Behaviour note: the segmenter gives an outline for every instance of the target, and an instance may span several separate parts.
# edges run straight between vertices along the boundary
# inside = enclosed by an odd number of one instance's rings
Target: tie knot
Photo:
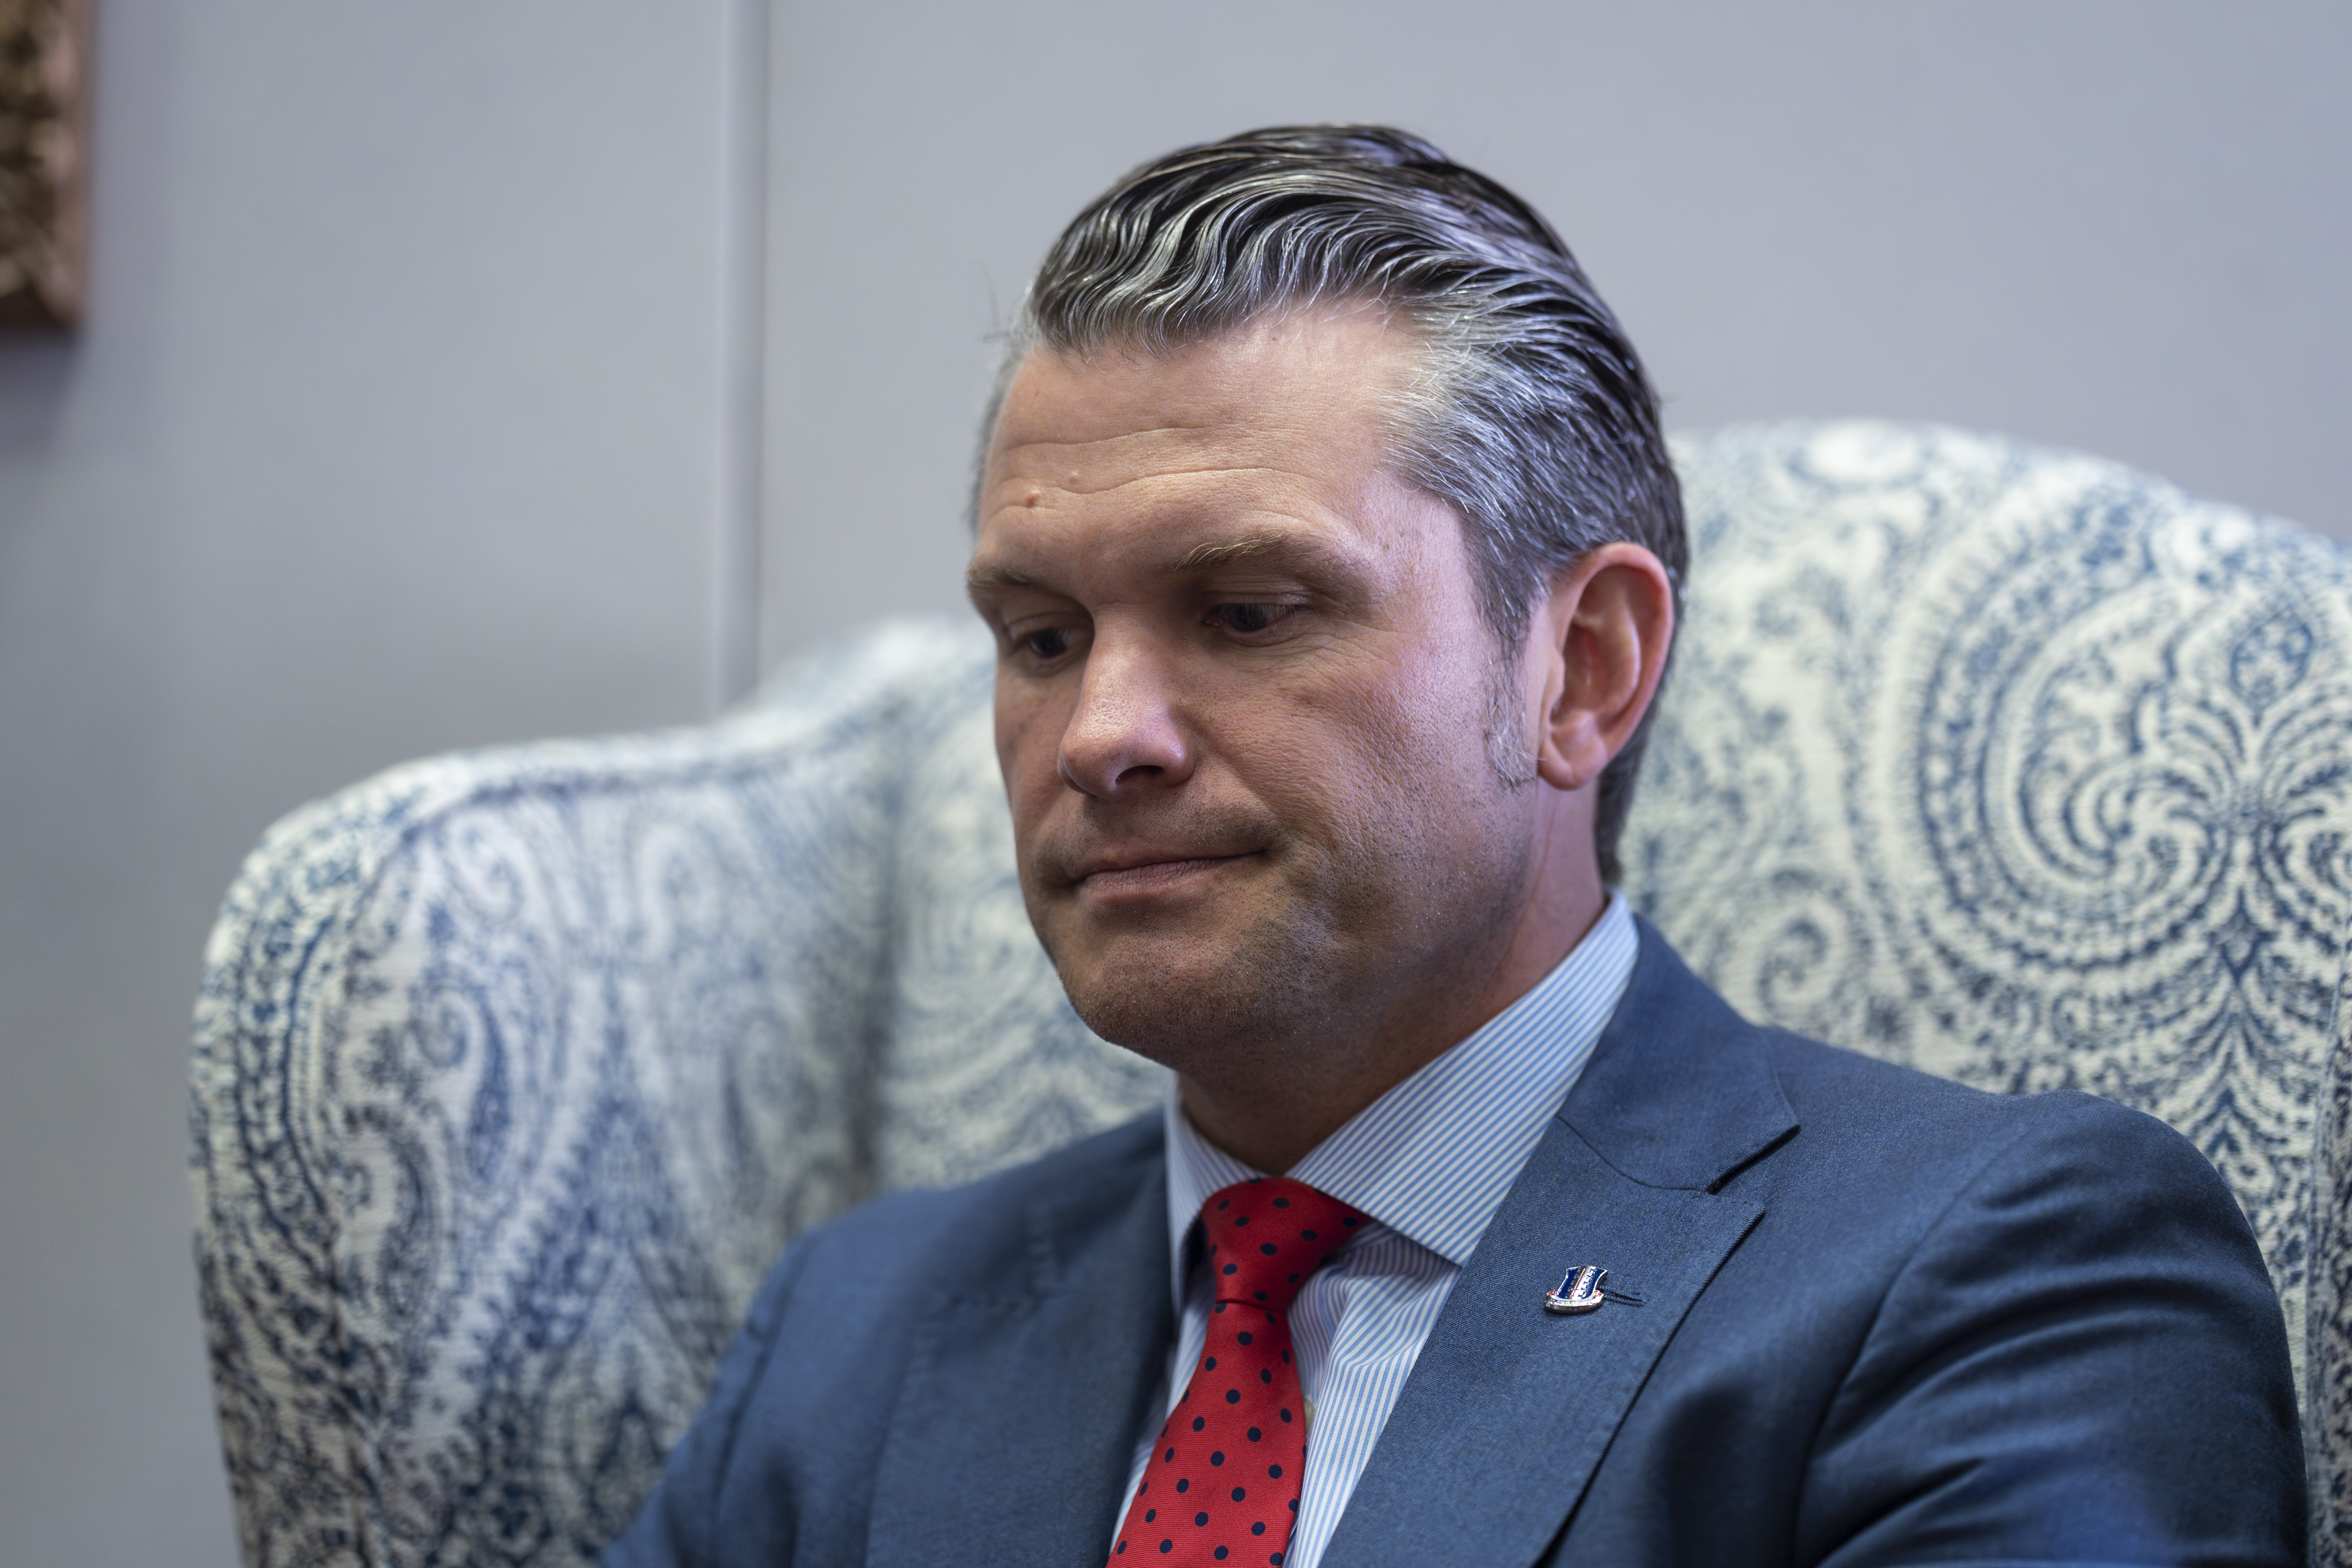
[[[1305,1183],[1271,1176],[1235,1184],[1213,1194],[1202,1205],[1202,1220],[1216,1300],[1260,1306],[1270,1312],[1286,1313],[1308,1275],[1352,1237],[1365,1216]]]

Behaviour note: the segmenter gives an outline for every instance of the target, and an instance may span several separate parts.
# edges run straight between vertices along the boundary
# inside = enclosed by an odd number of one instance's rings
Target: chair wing
[[[792,1233],[866,1194],[872,1031],[887,987],[887,874],[904,773],[902,718],[944,645],[938,634],[895,632],[843,658],[801,670],[785,699],[698,731],[462,754],[404,768],[295,815],[266,837],[229,893],[211,945],[196,1019],[194,1110],[201,1279],[226,1455],[248,1564],[583,1563],[625,1524],[699,1401],[759,1278]]]

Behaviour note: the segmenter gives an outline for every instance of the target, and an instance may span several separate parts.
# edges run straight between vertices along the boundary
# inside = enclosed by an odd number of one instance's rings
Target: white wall
[[[956,608],[970,433],[990,359],[983,342],[1061,225],[1126,167],[1178,145],[1268,122],[1353,117],[1405,123],[1522,192],[1560,227],[1649,359],[1676,427],[1751,417],[1862,414],[1937,419],[2095,451],[2351,538],[2340,456],[2352,421],[2352,291],[2342,286],[2352,227],[2342,163],[2352,139],[2352,10],[2329,0],[2242,6],[2154,0],[1191,0],[1181,6],[1055,0],[983,7],[937,0],[783,1],[777,13],[771,258],[770,525],[765,627],[772,650],[803,646],[889,607]]]
[[[709,711],[727,621],[717,589],[729,501],[730,268],[728,0],[521,0],[320,5],[273,0],[100,0],[97,55],[95,284],[89,325],[76,342],[0,339],[0,1564],[226,1565],[236,1558],[196,1316],[185,1168],[186,1029],[201,944],[216,899],[259,829],[292,805],[400,759],[460,743],[689,720]]]

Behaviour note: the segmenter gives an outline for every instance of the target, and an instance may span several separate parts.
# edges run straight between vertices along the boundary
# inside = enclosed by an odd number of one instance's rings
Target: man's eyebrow
[[[1275,533],[1259,533],[1229,540],[1205,542],[1192,549],[1166,569],[1174,574],[1197,572],[1263,552],[1281,550],[1293,542],[1288,535]]]
[[[972,564],[966,572],[967,587],[973,589],[1029,587],[1034,585],[1034,579],[1028,574],[1007,566],[992,564]]]
[[[1191,574],[1263,553],[1323,559],[1331,552],[1316,542],[1283,532],[1261,532],[1200,543],[1161,569],[1171,575]],[[1024,588],[1037,585],[1037,578],[1011,565],[978,562],[966,569],[966,584],[971,589]]]

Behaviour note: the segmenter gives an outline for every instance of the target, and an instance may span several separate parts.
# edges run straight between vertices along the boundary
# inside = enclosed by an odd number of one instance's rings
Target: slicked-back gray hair
[[[1035,348],[1080,356],[1114,345],[1161,354],[1279,313],[1323,303],[1376,301],[1411,324],[1423,341],[1423,374],[1406,395],[1393,462],[1408,481],[1452,504],[1464,519],[1484,615],[1513,669],[1536,601],[1559,574],[1598,545],[1625,540],[1649,548],[1667,568],[1678,602],[1687,554],[1678,488],[1662,435],[1657,402],[1634,350],[1567,248],[1539,215],[1496,182],[1453,163],[1429,142],[1387,127],[1339,125],[1265,129],[1178,152],[1131,172],[1077,216],[1046,257],[1020,309],[982,433],[983,450],[1013,371]],[[1603,879],[1621,879],[1616,849],[1649,729],[1647,719],[1601,777],[1595,834]]]

